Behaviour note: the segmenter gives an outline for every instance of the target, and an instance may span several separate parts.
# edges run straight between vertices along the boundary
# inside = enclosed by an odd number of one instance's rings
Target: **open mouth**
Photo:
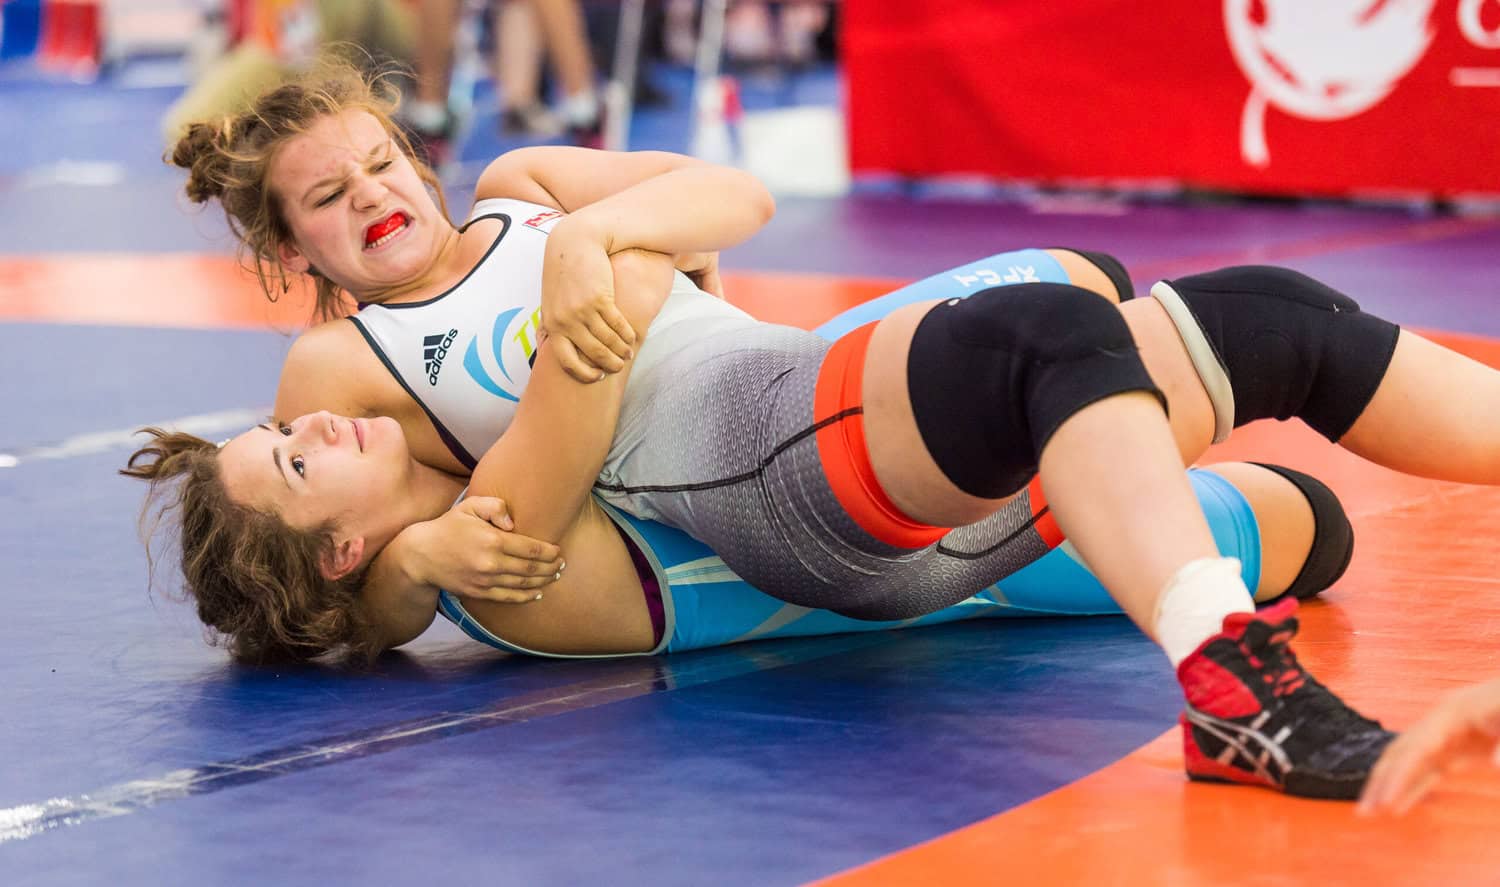
[[[403,211],[397,211],[366,229],[364,240],[364,249],[369,250],[379,248],[392,240],[406,230],[410,223],[410,219]]]

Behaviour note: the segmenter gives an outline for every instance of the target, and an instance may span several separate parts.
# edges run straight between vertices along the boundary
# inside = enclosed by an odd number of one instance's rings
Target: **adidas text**
[[[435,334],[424,337],[423,343],[425,367],[428,381],[431,386],[436,386],[440,370],[450,347],[458,335],[458,329],[451,329],[445,334]]]

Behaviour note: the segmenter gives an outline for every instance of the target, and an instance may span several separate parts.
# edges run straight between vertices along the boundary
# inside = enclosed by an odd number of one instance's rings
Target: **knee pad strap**
[[[1313,477],[1282,466],[1262,463],[1254,463],[1279,475],[1295,485],[1310,504],[1314,518],[1314,539],[1302,569],[1285,592],[1299,599],[1307,599],[1332,586],[1345,572],[1351,560],[1354,547],[1354,536],[1352,526],[1341,503],[1331,489]]]
[[[1399,336],[1398,326],[1361,311],[1356,301],[1307,276],[1288,269],[1265,266],[1240,266],[1159,283],[1152,292],[1171,290],[1189,310],[1229,380],[1233,395],[1235,427],[1260,418],[1286,419],[1295,416],[1332,441],[1338,441],[1361,414],[1384,377]]]
[[[1150,293],[1163,307],[1176,328],[1191,361],[1208,395],[1214,412],[1215,422],[1213,443],[1226,441],[1235,425],[1234,392],[1222,361],[1207,338],[1202,328],[1180,296],[1166,282],[1159,282],[1152,287]]]
[[[998,288],[940,304],[926,314],[914,334],[908,357],[908,390],[918,428],[931,455],[948,478],[969,495],[997,499],[1018,491],[1036,474],[1041,452],[1057,428],[1075,413],[1101,399],[1131,391],[1148,391],[1163,399],[1140,360],[1133,338],[1117,308],[1091,291],[1063,284],[1037,283]]]

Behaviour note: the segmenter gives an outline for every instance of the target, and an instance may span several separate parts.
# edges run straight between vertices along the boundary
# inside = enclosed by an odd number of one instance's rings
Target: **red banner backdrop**
[[[997,0],[845,0],[842,38],[847,78],[851,166],[857,171],[923,175],[972,173],[1049,182],[1169,180],[1191,185],[1264,193],[1357,194],[1367,193],[1500,194],[1500,0]]]

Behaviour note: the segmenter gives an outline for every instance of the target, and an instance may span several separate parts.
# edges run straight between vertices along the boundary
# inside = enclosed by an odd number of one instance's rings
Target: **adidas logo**
[[[446,334],[441,333],[424,336],[423,345],[424,366],[426,370],[428,382],[432,386],[437,386],[438,376],[449,349],[458,334],[458,329],[450,329]]]

